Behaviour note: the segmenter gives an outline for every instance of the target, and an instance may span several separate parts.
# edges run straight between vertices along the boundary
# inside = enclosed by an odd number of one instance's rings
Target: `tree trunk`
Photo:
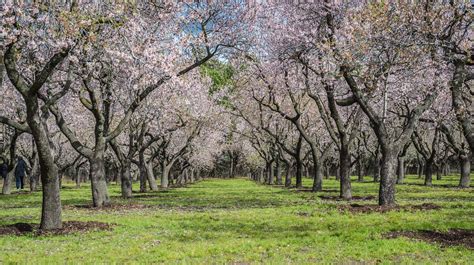
[[[106,180],[104,163],[103,158],[103,152],[99,151],[89,160],[90,168],[91,190],[92,188],[93,206],[96,207],[100,207],[108,205],[110,202],[107,189],[107,184]]]
[[[121,170],[120,175],[121,181],[121,192],[122,198],[131,198],[132,196],[132,183],[131,179],[132,179],[130,168],[131,170],[131,162],[129,161],[123,161],[121,164]]]
[[[398,154],[393,149],[393,147],[381,147],[382,155],[380,177],[379,200],[379,205],[384,206],[389,206],[395,204],[395,186],[396,180],[394,175],[397,162],[397,158]]]
[[[42,123],[39,113],[39,107],[36,95],[32,95],[28,97],[24,97],[27,108],[27,122],[30,128],[35,141],[38,154],[41,175],[42,189],[42,210],[40,228],[42,230],[58,229],[62,227],[60,191],[58,173],[58,169],[55,163],[49,140],[48,139],[48,134],[46,125]]]
[[[380,181],[381,169],[381,159],[380,161],[377,157],[374,162],[374,166],[373,177],[374,182],[378,182]]]
[[[362,160],[360,157],[357,162],[357,166],[358,180],[356,181],[360,182],[364,182],[364,167],[362,161]]]
[[[81,183],[80,185],[81,181],[82,183],[86,182],[88,174],[87,170],[84,168],[80,169],[79,172],[78,183],[76,183],[76,186],[80,187]]]
[[[146,168],[143,162],[141,161],[139,164],[139,172],[140,190],[138,190],[142,193],[148,192],[147,191],[147,177]]]
[[[281,168],[280,161],[278,158],[276,161],[276,183],[277,185],[281,185],[283,184],[282,181]]]
[[[417,167],[418,171],[417,169],[418,178],[421,178],[422,174],[423,176],[423,171],[424,165],[422,161],[421,160],[420,158],[418,161],[418,169]]]
[[[145,162],[145,166],[146,172],[147,177],[150,188],[153,191],[157,191],[158,189],[158,188],[155,177],[153,171],[153,167],[152,162],[146,163],[148,162],[144,161]]]
[[[438,180],[442,180],[442,176],[443,166],[441,165],[437,165],[436,168],[436,179]]]
[[[274,173],[273,168],[273,162],[269,162],[268,164],[267,162],[267,171],[268,175],[267,182],[268,185],[272,185],[274,181],[273,178]]]
[[[328,179],[330,178],[330,167],[326,162],[325,169],[325,178]]]
[[[291,165],[287,164],[285,178],[285,187],[290,187],[291,185]]]
[[[312,189],[313,192],[317,192],[322,191],[323,170],[318,162],[313,168],[314,179]]]
[[[471,167],[469,155],[464,154],[459,156],[460,164],[460,172],[461,174],[459,186],[461,188],[469,188],[470,186],[470,175]]]
[[[404,164],[405,157],[401,156],[399,158],[398,156],[397,173],[397,184],[403,184],[405,175],[405,162]]]
[[[201,179],[201,171],[202,170],[198,169],[195,176],[196,181],[200,181]]]
[[[40,176],[39,162],[37,156],[36,152],[33,158],[33,162],[31,171],[30,176],[30,191],[32,192],[37,190],[38,183]]]
[[[233,178],[234,176],[234,161],[233,152],[231,151],[229,151],[230,169],[229,167],[229,178]]]
[[[58,229],[62,227],[61,212],[61,206],[60,193],[59,180],[57,176],[57,168],[52,160],[50,161],[45,161],[40,158],[41,169],[42,187],[42,211],[40,229],[45,230]],[[50,177],[55,175],[57,177]]]
[[[322,166],[317,156],[317,150],[316,152],[315,148],[311,148],[313,161],[313,182],[312,191],[315,192],[322,191],[323,179]]]
[[[265,181],[264,172],[266,171],[262,168],[260,171],[259,177],[259,181],[260,183],[264,183]]]
[[[352,198],[351,189],[350,168],[350,155],[346,147],[342,146],[339,153],[340,162],[339,164],[340,186],[340,197],[347,200],[351,200]]]
[[[474,153],[474,129],[472,125],[472,109],[471,104],[466,104],[467,100],[464,100],[463,89],[467,74],[466,63],[464,60],[456,59],[454,62],[455,69],[451,83],[450,89],[451,91],[452,105],[455,111],[456,117],[458,121],[461,126],[464,137],[469,145],[470,153]]]
[[[11,189],[15,178],[14,175],[16,159],[16,150],[17,140],[21,133],[15,132],[11,140],[10,147],[9,146],[10,152],[10,160],[8,163],[8,172],[6,177],[3,181],[2,194],[7,195],[11,194]]]
[[[169,186],[169,172],[171,168],[165,163],[167,162],[162,162],[162,169],[161,182],[160,184],[161,188],[168,188]]]
[[[33,192],[37,190],[37,182],[39,175],[40,174],[34,173],[36,174],[31,174],[30,179],[30,191]]]
[[[300,160],[298,159],[297,158],[296,165],[296,188],[302,188],[302,166],[303,166]]]
[[[149,177],[146,160],[145,157],[144,152],[139,152],[139,166],[140,192],[147,192],[147,180],[149,183]]]
[[[425,162],[425,176],[424,185],[427,186],[432,186],[432,177],[433,171],[432,173],[433,167],[433,161],[429,160]]]
[[[13,184],[15,179],[14,172],[14,168],[8,172],[6,177],[3,181],[3,183],[2,194],[7,195],[11,194],[11,190],[12,184]]]
[[[190,182],[193,183],[195,182],[194,169],[191,169],[190,174]]]

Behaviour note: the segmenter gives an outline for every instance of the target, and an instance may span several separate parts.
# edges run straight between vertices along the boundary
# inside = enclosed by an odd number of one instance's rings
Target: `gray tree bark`
[[[405,175],[405,157],[401,156],[398,157],[397,172],[397,184],[403,184]]]
[[[339,151],[340,165],[339,164],[340,186],[340,197],[347,200],[351,200],[352,198],[351,188],[350,171],[350,155],[347,148],[343,145],[342,145]]]
[[[461,154],[459,158],[460,162],[460,172],[461,174],[459,186],[461,188],[469,188],[470,186],[470,178],[471,166],[470,159],[469,155],[465,154]]]
[[[281,185],[283,184],[282,181],[281,168],[280,159],[277,158],[276,160],[275,167],[276,165],[275,171],[276,169],[275,175],[276,173],[276,183],[277,185]]]
[[[96,151],[93,157],[89,159],[90,168],[91,190],[92,190],[93,204],[94,207],[101,207],[106,206],[110,204],[110,199],[108,195],[107,185],[106,178],[105,174],[104,157],[103,153],[99,151],[99,152]]]

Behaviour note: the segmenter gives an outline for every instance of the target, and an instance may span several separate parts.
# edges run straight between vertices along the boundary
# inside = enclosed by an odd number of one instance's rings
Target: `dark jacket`
[[[19,159],[15,168],[15,177],[24,177],[26,173],[27,166],[25,161],[23,159]]]

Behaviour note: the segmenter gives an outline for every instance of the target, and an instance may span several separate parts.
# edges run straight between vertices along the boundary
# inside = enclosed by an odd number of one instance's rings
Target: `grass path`
[[[398,186],[398,204],[419,204],[429,202],[442,206],[442,210],[422,211],[397,211],[385,213],[354,214],[338,210],[338,205],[349,203],[322,200],[316,194],[260,185],[244,179],[222,180],[210,179],[182,188],[143,194],[134,194],[136,198],[126,201],[119,198],[120,190],[116,185],[110,185],[110,193],[115,204],[137,204],[144,207],[124,207],[114,210],[93,210],[74,206],[90,204],[90,191],[88,186],[78,189],[68,185],[62,190],[63,220],[97,221],[117,224],[113,231],[101,231],[59,236],[0,236],[0,264],[17,263],[135,263],[198,264],[247,264],[260,263],[277,264],[354,263],[456,263],[467,264],[474,260],[474,251],[461,247],[446,247],[405,238],[385,239],[382,234],[395,230],[446,230],[450,228],[474,229],[474,196],[473,189],[462,190],[435,185],[457,185],[455,177],[436,182],[434,187],[429,188],[417,185],[421,180],[411,177],[406,181],[410,184]],[[15,194],[8,196],[0,196],[0,225],[22,222],[38,223],[40,215],[41,192],[30,194]],[[377,183],[353,183],[354,195],[364,196],[377,194]],[[324,183],[326,192],[322,195],[337,195],[337,181],[329,180]],[[310,180],[305,179],[305,185],[310,186]],[[375,201],[357,203],[375,204]]]

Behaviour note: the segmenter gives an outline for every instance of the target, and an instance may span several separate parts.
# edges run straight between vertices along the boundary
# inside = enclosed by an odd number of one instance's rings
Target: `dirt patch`
[[[367,201],[374,200],[375,198],[375,196],[374,196],[368,195],[370,196],[352,196],[352,201]],[[346,201],[345,199],[338,196],[322,195],[317,197],[321,198],[323,200],[327,200],[342,201]]]
[[[32,193],[31,191],[27,190],[15,190],[17,191],[13,191],[12,190],[11,195],[17,195],[28,194]]]
[[[437,210],[441,209],[441,206],[431,203],[424,203],[420,205],[414,205],[406,207],[410,210],[410,209],[415,210]]]
[[[344,211],[348,211],[352,213],[370,213],[374,212],[383,213],[391,211],[408,211],[431,210],[436,210],[441,209],[441,206],[431,203],[424,203],[420,205],[416,205],[390,206],[368,205],[354,204],[347,205],[343,205],[339,206],[339,210]]]
[[[440,244],[445,247],[454,246],[463,246],[469,249],[474,250],[474,230],[460,229],[451,229],[445,232],[432,231],[428,230],[412,231],[398,231],[390,232],[384,235],[385,238],[391,238],[406,237],[412,239],[416,239],[421,240],[432,243],[436,243]]]
[[[304,217],[308,217],[313,216],[313,214],[308,212],[297,212],[296,215]]]
[[[23,223],[17,223],[9,225],[0,226],[0,235],[22,235],[32,233],[37,236],[44,235],[63,235],[81,232],[111,230],[114,225],[106,223],[91,221],[84,222],[78,221],[68,221],[63,223],[63,227],[60,229],[58,229],[43,231],[39,229],[39,224]]]
[[[67,205],[62,208],[67,209],[85,209],[97,211],[118,211],[137,210],[149,208],[150,208],[150,206],[141,204],[110,204],[105,206],[99,207],[94,207],[93,205],[89,204],[80,204],[78,205]]]

